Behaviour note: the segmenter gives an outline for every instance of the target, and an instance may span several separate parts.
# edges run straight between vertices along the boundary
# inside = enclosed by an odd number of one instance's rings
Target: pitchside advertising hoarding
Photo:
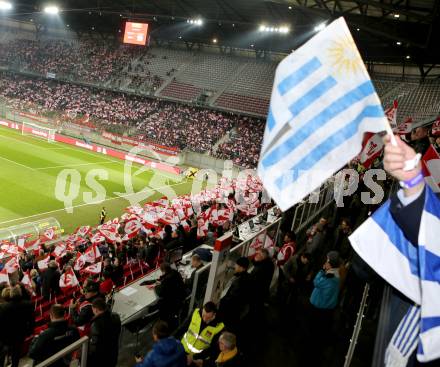
[[[126,22],[123,42],[127,44],[131,44],[145,46],[147,42],[148,24],[144,23],[132,22]]]
[[[125,144],[139,147],[145,149],[149,149],[153,150],[158,153],[171,156],[177,156],[180,150],[176,147],[170,147],[157,144],[153,143],[145,142],[129,137],[107,132],[103,132],[102,137],[109,140],[113,143],[118,144]]]
[[[97,144],[88,144],[83,141],[58,134],[55,134],[54,141],[60,142],[98,153],[110,156],[118,159],[131,161],[136,163],[156,169],[176,174],[180,174],[181,170],[180,168],[164,163],[148,160],[141,157],[131,155],[127,153],[96,145]],[[48,133],[25,126],[25,131],[33,135],[37,135],[44,138],[48,137]],[[21,124],[0,120],[0,126],[2,126],[18,130],[21,130]]]

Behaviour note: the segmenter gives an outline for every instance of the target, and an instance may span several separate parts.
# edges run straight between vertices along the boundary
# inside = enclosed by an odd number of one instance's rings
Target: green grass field
[[[121,215],[126,207],[130,205],[127,195],[120,197],[114,193],[126,193],[124,182],[124,161],[113,158],[62,143],[51,143],[33,136],[23,136],[20,132],[1,127],[0,132],[0,229],[15,225],[50,217],[54,217],[60,222],[66,233],[73,231],[78,225],[98,225],[99,215],[102,206],[106,207],[108,214],[107,218],[113,218]],[[160,171],[148,170],[139,173],[140,165],[133,165],[130,176],[132,182],[133,192],[145,192],[144,199],[141,203],[154,200],[163,196],[171,189],[178,195],[190,193],[192,181],[189,182],[176,175]],[[79,195],[72,201],[73,213],[68,213],[64,207],[64,202],[57,199],[55,192],[58,173],[66,169],[78,170],[80,177]],[[106,194],[103,202],[85,203],[83,199],[83,192],[91,192],[92,198],[96,196],[96,192],[86,183],[86,176],[93,169],[106,170],[109,179],[103,180],[96,179],[105,189]],[[69,195],[71,187],[69,179],[66,186],[61,185],[65,190],[63,195]],[[152,190],[148,185],[155,187],[159,190]]]

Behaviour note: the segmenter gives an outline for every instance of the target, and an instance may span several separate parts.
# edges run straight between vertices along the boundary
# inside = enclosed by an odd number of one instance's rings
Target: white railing
[[[46,367],[51,365],[60,359],[68,355],[81,348],[81,357],[79,367],[87,367],[88,345],[89,338],[86,335],[75,342],[66,347],[44,361],[36,365],[35,367]]]

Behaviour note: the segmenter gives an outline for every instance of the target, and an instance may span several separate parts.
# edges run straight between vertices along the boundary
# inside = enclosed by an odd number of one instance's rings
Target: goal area
[[[33,123],[31,123],[23,122],[21,132],[22,130],[22,135],[29,135],[37,137],[43,139],[47,140],[49,142],[53,142],[55,141],[55,137],[56,129],[46,127]]]

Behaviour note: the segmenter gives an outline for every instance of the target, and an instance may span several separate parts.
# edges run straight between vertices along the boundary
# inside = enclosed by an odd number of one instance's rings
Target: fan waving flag
[[[258,173],[263,182],[265,188],[282,210],[286,210],[321,185],[324,181],[358,154],[361,150],[364,132],[378,132],[386,130],[388,122],[378,97],[344,19],[339,18],[282,61],[277,67],[258,169]]]
[[[440,202],[430,188],[426,185],[424,208],[421,216],[418,243],[414,244],[408,241],[403,232],[394,220],[390,211],[390,201],[387,202],[359,227],[349,238],[354,249],[362,259],[390,284],[416,304],[409,310],[396,331],[387,350],[387,366],[403,366],[407,364],[392,364],[390,360],[405,361],[418,346],[417,357],[420,362],[425,362],[440,358],[440,274],[439,270],[440,260],[440,251],[438,237],[438,232],[433,228],[440,228]]]
[[[60,276],[59,285],[61,289],[72,288],[78,286],[79,284],[78,280],[73,270],[70,268],[64,273]]]

